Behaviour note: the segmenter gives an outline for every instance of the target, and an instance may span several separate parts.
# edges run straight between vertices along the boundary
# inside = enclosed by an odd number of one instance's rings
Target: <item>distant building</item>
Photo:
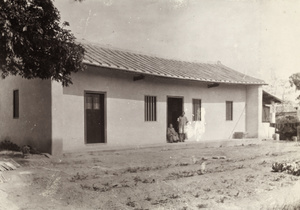
[[[282,104],[281,106],[277,106],[276,109],[276,115],[277,117],[288,116],[297,117],[298,107],[297,105],[289,104]]]
[[[262,90],[263,81],[246,75],[225,66],[220,63],[213,64],[188,62],[166,59],[118,50],[104,48],[88,43],[83,44],[86,51],[84,63],[88,66],[86,71],[77,73],[72,75],[73,86],[63,87],[59,83],[48,80],[27,80],[17,76],[11,76],[0,82],[0,139],[10,138],[14,142],[20,145],[29,144],[41,151],[57,154],[62,152],[90,148],[104,147],[108,145],[140,145],[165,143],[167,126],[172,123],[177,130],[177,119],[184,110],[189,121],[187,128],[187,136],[189,141],[215,140],[232,138],[235,132],[247,133],[247,138],[265,138],[268,134],[263,131],[263,103],[262,99],[265,94]]]

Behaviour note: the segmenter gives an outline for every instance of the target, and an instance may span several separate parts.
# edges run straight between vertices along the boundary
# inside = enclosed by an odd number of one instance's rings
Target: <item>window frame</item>
[[[149,95],[145,95],[144,98],[144,121],[147,122],[156,122],[157,120],[157,96]]]
[[[233,101],[226,101],[225,106],[226,106],[225,108],[226,116],[225,114],[226,120],[227,121],[233,121]],[[230,107],[228,106],[229,104],[230,106]],[[227,111],[231,110],[230,111],[230,112]]]
[[[193,117],[193,121],[202,121],[201,116],[202,101],[202,100],[197,98],[193,98],[192,101],[193,114],[192,119]],[[197,117],[197,113],[194,112],[196,111],[195,108],[196,103],[193,103],[196,101],[201,103],[199,103],[200,105],[200,119],[196,119]]]

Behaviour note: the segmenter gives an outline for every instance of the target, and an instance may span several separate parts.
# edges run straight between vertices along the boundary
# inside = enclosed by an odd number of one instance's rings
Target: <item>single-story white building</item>
[[[56,154],[66,151],[75,150],[87,147],[97,147],[105,145],[137,145],[165,143],[167,126],[171,123],[177,128],[177,119],[184,110],[189,121],[187,128],[187,136],[189,141],[197,141],[227,139],[232,138],[235,132],[247,133],[247,138],[259,138],[264,136],[261,130],[262,124],[262,86],[265,82],[228,68],[219,62],[215,64],[195,63],[166,59],[119,50],[105,48],[94,44],[84,43],[86,70],[72,75],[73,86],[65,87],[54,81],[37,79],[27,80],[17,76],[12,76],[0,81],[0,140],[7,138],[20,145],[29,144],[41,151]]]

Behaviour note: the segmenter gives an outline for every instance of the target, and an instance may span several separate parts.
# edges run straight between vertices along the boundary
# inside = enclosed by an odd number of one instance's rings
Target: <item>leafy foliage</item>
[[[44,79],[51,79],[60,82],[65,86],[72,84],[70,74],[74,72],[84,69],[83,61],[84,50],[82,46],[76,43],[74,35],[64,27],[70,25],[66,21],[60,27],[60,16],[58,11],[53,4],[52,0],[0,0],[0,27],[1,31],[0,48],[0,66],[2,78],[12,75],[19,75],[27,79],[39,78]]]
[[[290,86],[292,87],[295,86],[296,91],[299,90],[300,90],[300,73],[296,73],[294,74],[289,77]],[[296,99],[299,101],[300,99],[300,94]]]
[[[300,90],[300,73],[296,73],[292,75],[289,77],[290,86],[291,84],[292,88],[294,85],[296,88],[296,90]]]
[[[292,126],[291,124],[294,124],[299,122],[298,118],[295,116],[281,116],[276,119],[276,123],[283,125],[279,128],[278,133],[280,134],[280,138],[285,140],[288,139],[292,139],[292,136],[297,136],[297,130],[296,126]]]
[[[1,143],[0,141],[0,151],[4,150],[15,151],[20,151],[20,147],[19,146],[12,142],[8,139],[4,139]]]

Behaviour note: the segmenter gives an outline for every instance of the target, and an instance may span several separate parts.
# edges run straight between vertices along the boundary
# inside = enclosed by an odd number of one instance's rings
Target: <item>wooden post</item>
[[[276,123],[276,106],[274,101],[271,102],[270,111],[270,123]]]

